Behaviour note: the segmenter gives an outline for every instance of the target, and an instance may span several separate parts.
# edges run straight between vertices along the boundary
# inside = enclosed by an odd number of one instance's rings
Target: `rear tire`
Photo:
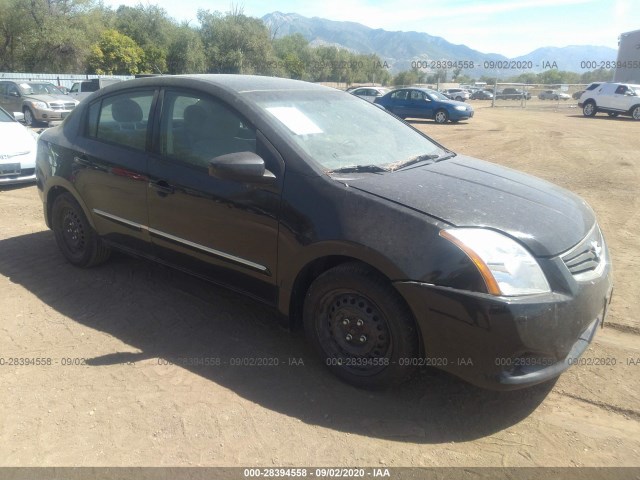
[[[633,107],[632,111],[631,112],[631,117],[635,120],[640,121],[640,105]]]
[[[411,360],[419,354],[418,332],[412,314],[402,299],[385,278],[360,263],[346,263],[333,268],[319,276],[309,288],[304,302],[303,317],[306,336],[318,352],[323,362],[335,375],[354,386],[368,388],[383,388],[398,384],[409,379],[416,369]]]
[[[589,117],[594,117],[597,112],[597,108],[594,102],[592,101],[587,101],[583,107],[583,115]]]
[[[90,267],[100,264],[107,260],[110,254],[110,249],[106,247],[89,223],[81,207],[70,193],[60,194],[55,200],[52,209],[52,226],[58,246],[65,258],[72,264],[79,267]]]

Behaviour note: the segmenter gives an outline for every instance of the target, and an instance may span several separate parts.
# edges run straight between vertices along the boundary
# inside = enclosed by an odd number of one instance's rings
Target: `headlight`
[[[462,111],[466,111],[467,107],[465,106],[460,105],[458,106],[453,107],[457,110]]]
[[[538,263],[526,249],[511,238],[492,230],[477,228],[460,228],[440,231],[440,236],[450,241],[460,248],[471,260],[478,269],[485,282],[489,293],[495,295],[513,296],[546,293],[551,291],[549,284]]]
[[[47,109],[48,107],[48,106],[45,102],[37,101],[33,101],[31,102],[30,102],[33,107],[37,109]]]

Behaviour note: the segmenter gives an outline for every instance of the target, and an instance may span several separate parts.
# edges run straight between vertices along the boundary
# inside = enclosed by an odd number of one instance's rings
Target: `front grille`
[[[597,224],[588,235],[576,246],[562,256],[562,260],[573,275],[579,275],[598,270],[598,267],[606,261],[605,257],[606,249],[603,237]]]
[[[75,103],[73,102],[68,102],[64,103],[62,102],[59,102],[55,103],[51,103],[49,104],[51,109],[54,110],[71,110],[75,107]]]

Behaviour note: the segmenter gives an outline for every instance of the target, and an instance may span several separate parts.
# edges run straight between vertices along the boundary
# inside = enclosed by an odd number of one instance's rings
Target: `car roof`
[[[147,85],[180,86],[184,84],[184,79],[216,86],[228,91],[243,93],[262,91],[296,90],[301,91],[337,91],[333,88],[297,80],[274,77],[251,75],[223,74],[191,74],[187,75],[173,75],[159,76],[135,79],[116,83],[107,87],[113,91],[130,88],[136,85],[143,86]]]

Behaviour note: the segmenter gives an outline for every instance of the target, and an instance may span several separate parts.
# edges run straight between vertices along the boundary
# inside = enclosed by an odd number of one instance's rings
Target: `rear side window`
[[[82,82],[82,91],[85,92],[92,92],[97,91],[99,86],[97,82]]]
[[[145,149],[149,123],[149,117],[154,94],[153,90],[147,91],[137,91],[111,96],[96,102],[89,107],[87,132],[89,137],[140,150]]]

